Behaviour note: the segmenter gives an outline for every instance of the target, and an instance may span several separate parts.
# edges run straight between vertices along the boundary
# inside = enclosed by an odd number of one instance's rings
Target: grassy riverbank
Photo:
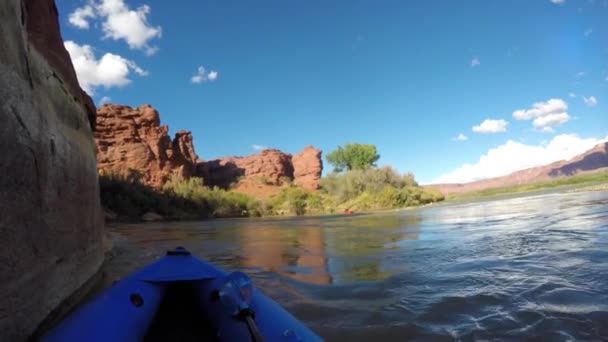
[[[603,182],[608,182],[608,170],[601,170],[603,171],[580,175],[560,178],[552,181],[512,187],[498,188],[462,194],[451,194],[447,196],[447,200],[456,199],[466,199],[471,198],[493,196],[497,195],[522,193],[540,190],[570,186],[583,185],[590,183]]]
[[[155,188],[142,184],[138,178],[104,174],[100,175],[100,185],[101,201],[110,218],[133,220],[141,220],[144,215],[158,219],[199,219],[233,217],[290,216],[335,214],[350,211],[365,211],[401,208],[422,205],[442,201],[445,196],[433,189],[426,189],[419,186],[411,174],[401,175],[389,167],[354,170],[342,173],[333,173],[321,180],[321,190],[314,192],[309,192],[295,186],[285,187],[276,195],[268,199],[258,199],[246,194],[204,185],[203,179],[194,177],[189,179],[174,176],[160,188]]]

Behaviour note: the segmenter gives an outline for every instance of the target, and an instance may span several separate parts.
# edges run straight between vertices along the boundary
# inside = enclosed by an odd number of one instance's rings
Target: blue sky
[[[420,1],[179,1],[94,0],[78,1],[57,0],[63,37],[74,62],[80,82],[96,101],[138,106],[147,103],[158,109],[162,120],[174,132],[182,128],[193,132],[196,151],[201,159],[256,153],[254,147],[263,146],[296,153],[309,143],[327,152],[346,142],[375,143],[381,155],[380,164],[390,164],[400,171],[413,171],[421,182],[459,182],[489,177],[574,156],[608,137],[608,0]]]

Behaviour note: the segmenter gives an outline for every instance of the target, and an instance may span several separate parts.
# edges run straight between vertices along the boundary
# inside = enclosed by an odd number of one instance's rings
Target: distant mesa
[[[608,142],[597,145],[588,151],[569,160],[558,161],[547,165],[521,170],[504,176],[460,184],[435,184],[427,186],[440,190],[444,195],[451,194],[460,194],[498,188],[512,187],[550,181],[560,177],[573,176],[595,171],[604,168],[608,168]]]
[[[300,152],[292,156],[277,149],[266,149],[257,154],[241,157],[225,157],[207,161],[200,160],[194,149],[191,132],[179,130],[172,140],[168,133],[168,126],[161,124],[159,112],[147,104],[136,108],[123,105],[107,104],[98,109],[95,134],[98,168],[101,172],[125,174],[134,170],[140,173],[142,182],[159,188],[175,172],[185,178],[194,176],[203,177],[205,185],[226,188],[260,197],[268,197],[278,193],[282,188],[293,184],[310,191],[318,190],[322,171],[322,151],[311,146],[307,146]]]

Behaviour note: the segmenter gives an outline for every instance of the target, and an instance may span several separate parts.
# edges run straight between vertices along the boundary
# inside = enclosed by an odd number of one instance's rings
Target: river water
[[[473,340],[535,340],[558,341],[581,340],[608,340],[608,191],[575,193],[557,192],[534,196],[425,207],[416,209],[365,215],[279,219],[246,219],[115,225],[110,227],[115,247],[114,256],[107,269],[107,283],[162,255],[166,250],[181,245],[218,266],[248,273],[258,288],[280,303],[324,338],[331,341]]]

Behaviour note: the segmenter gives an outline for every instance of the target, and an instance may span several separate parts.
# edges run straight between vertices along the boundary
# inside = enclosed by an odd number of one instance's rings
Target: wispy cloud
[[[453,138],[452,137],[452,141],[464,141],[468,140],[468,137],[465,135],[461,133],[459,135]]]
[[[74,12],[70,13],[68,17],[68,20],[70,24],[80,29],[88,29],[90,26],[89,22],[89,18],[94,18],[96,15],[93,6],[88,4],[80,8],[75,9]]]
[[[565,3],[565,0],[549,0],[554,4],[561,4]]]
[[[541,132],[546,133],[555,133],[555,131],[552,127],[548,126],[545,126],[540,129]]]
[[[571,92],[567,95],[571,98],[576,98],[576,94],[572,92]]]
[[[261,151],[269,148],[266,146],[254,144],[254,145],[251,146],[253,150],[257,151]]]
[[[597,99],[593,96],[589,96],[591,97],[583,97],[583,100],[585,104],[591,107],[596,106],[598,102]]]
[[[480,61],[479,58],[475,57],[473,57],[471,61],[471,67],[476,67],[480,65]]]
[[[532,124],[536,128],[545,132],[551,132],[553,131],[552,127],[560,125],[569,121],[570,117],[568,113],[567,114],[568,107],[567,103],[561,99],[550,99],[547,101],[534,103],[531,108],[518,110],[514,111],[512,115],[517,120],[533,120]],[[551,127],[551,130],[550,130],[545,127]]]
[[[203,83],[208,81],[211,82],[215,81],[218,77],[218,72],[211,70],[208,74],[203,66],[199,66],[195,75],[191,77],[191,82],[195,84],[198,84]]]
[[[100,106],[108,103],[111,101],[111,98],[107,96],[103,96],[99,101],[99,103],[98,103]]]
[[[593,32],[593,29],[591,28],[587,28],[589,29],[585,30],[584,35],[586,37],[590,36]]]
[[[478,133],[495,133],[506,132],[507,128],[508,122],[502,119],[497,120],[493,119],[486,119],[481,124],[472,127],[472,131]]]
[[[586,73],[582,71],[577,73],[576,72],[575,77],[580,79],[581,78],[584,76],[585,76]]]

